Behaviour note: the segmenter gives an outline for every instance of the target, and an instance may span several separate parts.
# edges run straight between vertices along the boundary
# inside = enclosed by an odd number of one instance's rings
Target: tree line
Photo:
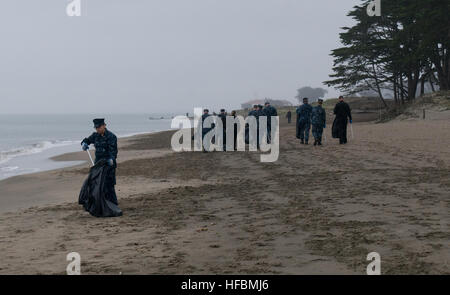
[[[365,91],[375,91],[388,109],[385,99],[386,93],[391,93],[397,104],[403,104],[414,100],[419,95],[424,95],[426,85],[434,91],[439,90],[450,90],[450,0],[396,0],[394,1],[382,1],[382,9],[381,16],[368,16],[366,7],[372,1],[362,1],[361,5],[355,6],[347,15],[355,20],[356,24],[351,27],[344,27],[340,37],[343,47],[334,49],[331,54],[334,59],[333,72],[330,76],[331,80],[323,82],[329,87],[334,87],[348,94],[353,94]]]

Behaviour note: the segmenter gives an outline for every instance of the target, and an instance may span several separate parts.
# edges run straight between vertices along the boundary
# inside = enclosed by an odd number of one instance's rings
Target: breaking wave
[[[6,163],[13,158],[21,156],[29,155],[39,153],[51,148],[60,147],[70,145],[75,143],[75,141],[62,141],[56,140],[54,141],[43,141],[32,145],[15,148],[9,149],[11,150],[0,151],[0,164]]]

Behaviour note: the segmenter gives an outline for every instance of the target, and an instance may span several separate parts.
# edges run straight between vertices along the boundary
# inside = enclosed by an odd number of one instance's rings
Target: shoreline
[[[67,149],[74,149],[79,144],[75,143],[65,145],[61,146],[57,146],[42,150],[42,151],[35,153],[20,155],[7,160],[7,161],[3,163],[7,163],[12,160],[20,160],[21,158],[34,157],[42,161],[50,160],[56,162],[68,162],[61,165],[52,165],[54,166],[58,166],[60,167],[49,168],[45,168],[42,170],[21,172],[21,173],[5,177],[6,178],[0,178],[0,182],[16,176],[28,175],[37,173],[44,172],[66,168],[73,167],[84,164],[85,163],[78,163],[81,161],[88,161],[90,160],[80,157],[71,157],[68,155],[78,153],[78,151],[67,151]],[[170,131],[170,129],[164,130],[145,132],[139,132],[118,136],[118,141],[123,141],[130,138],[161,132]],[[54,154],[55,149],[63,149],[61,148],[65,149],[59,153]],[[49,154],[48,156],[40,157],[43,154]],[[51,166],[50,161],[48,166]],[[79,162],[77,163],[70,163],[72,162]],[[96,149],[91,149],[94,151]]]

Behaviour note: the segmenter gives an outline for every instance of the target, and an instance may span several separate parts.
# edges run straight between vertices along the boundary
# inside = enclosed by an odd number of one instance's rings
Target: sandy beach
[[[79,191],[89,169],[88,162],[74,167],[14,177],[0,182],[0,274],[64,274],[67,265],[66,256],[69,252],[81,253],[81,274],[366,274],[367,254],[374,251],[381,254],[381,274],[450,274],[450,118],[447,113],[437,118],[397,120],[382,124],[361,121],[354,124],[355,138],[344,147],[331,137],[330,129],[326,128],[327,143],[322,147],[300,145],[295,136],[295,125],[283,123],[280,129],[280,157],[276,163],[260,163],[259,154],[252,152],[174,153],[170,148],[171,131],[120,139],[116,188],[120,207],[124,213],[122,217],[106,219],[93,218],[77,204]],[[54,160],[88,160],[84,152],[61,155]]]

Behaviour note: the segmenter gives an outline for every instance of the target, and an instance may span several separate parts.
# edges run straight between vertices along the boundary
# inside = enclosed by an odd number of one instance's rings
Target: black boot
[[[304,144],[304,140],[302,138],[300,143],[303,144]]]
[[[318,139],[318,145],[321,146],[322,146],[321,140],[323,139]]]
[[[315,147],[318,143],[316,139],[315,138],[314,145]]]

